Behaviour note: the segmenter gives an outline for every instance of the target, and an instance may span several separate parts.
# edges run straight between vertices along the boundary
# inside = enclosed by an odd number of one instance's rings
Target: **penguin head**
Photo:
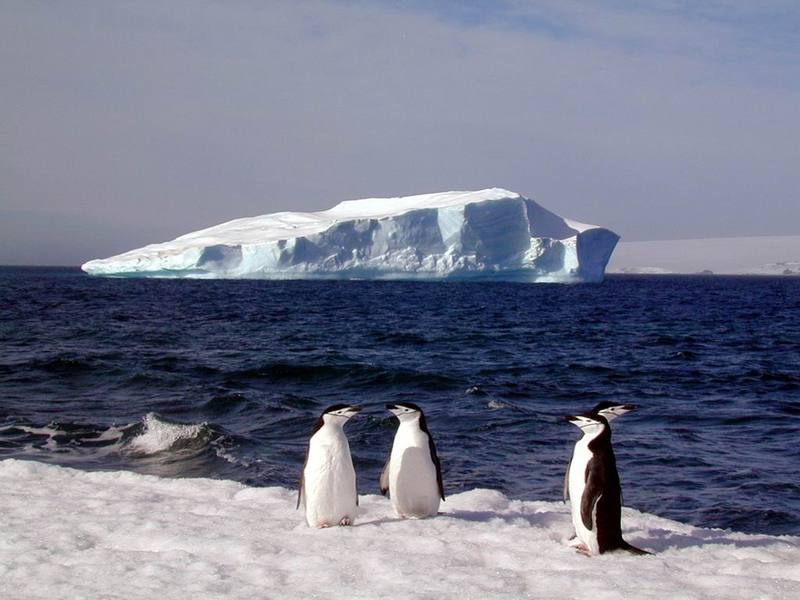
[[[580,428],[585,435],[593,435],[602,432],[607,426],[607,421],[603,416],[586,413],[588,414],[581,415],[567,416],[566,420]]]
[[[338,424],[342,425],[362,409],[358,406],[349,405],[343,404],[337,404],[329,407],[324,410],[321,417],[324,423]]]
[[[401,423],[412,421],[419,418],[423,414],[421,408],[417,405],[413,403],[398,403],[394,404],[386,404],[386,408],[396,416],[397,416]]]
[[[602,401],[595,406],[590,412],[590,414],[603,416],[609,422],[616,418],[636,409],[636,406],[632,404],[624,404],[608,401]]]

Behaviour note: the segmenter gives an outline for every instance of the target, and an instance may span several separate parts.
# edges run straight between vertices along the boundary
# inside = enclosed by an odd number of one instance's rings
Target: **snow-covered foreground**
[[[126,472],[86,472],[26,461],[0,461],[0,598],[386,598],[572,598],[800,598],[800,538],[748,535],[692,527],[628,509],[624,513],[624,532],[629,542],[656,552],[646,557],[617,554],[585,558],[566,545],[572,529],[566,507],[560,503],[514,501],[495,491],[475,490],[448,497],[440,517],[421,521],[399,521],[392,516],[389,501],[379,496],[361,497],[361,515],[355,527],[312,530],[306,526],[301,512],[294,510],[295,492],[281,488],[251,488],[234,482],[203,479],[163,479]]]

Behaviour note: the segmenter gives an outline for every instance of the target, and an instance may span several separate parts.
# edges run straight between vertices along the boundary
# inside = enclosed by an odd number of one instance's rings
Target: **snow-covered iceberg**
[[[222,278],[466,278],[487,277],[506,280],[537,281],[600,281],[619,237],[607,229],[562,218],[529,199],[508,190],[494,188],[480,191],[439,193],[396,198],[374,198],[342,202],[329,210],[309,213],[285,212],[238,219],[179,237],[172,241],[154,244],[105,259],[92,260],[81,266],[88,274],[110,276]]]
[[[586,559],[568,545],[572,529],[568,508],[560,502],[510,500],[498,491],[476,490],[450,495],[441,507],[443,515],[425,520],[397,520],[388,500],[378,495],[363,496],[354,528],[308,529],[301,511],[294,511],[296,491],[276,487],[256,488],[229,481],[202,479],[164,479],[127,472],[87,472],[10,458],[0,463],[0,596],[11,599],[70,598],[144,599],[213,598],[239,599],[266,598],[296,599],[315,598],[471,599],[502,598],[647,599],[800,598],[800,538],[742,534],[694,527],[624,508],[624,535],[632,543],[655,553],[650,557],[616,553]]]

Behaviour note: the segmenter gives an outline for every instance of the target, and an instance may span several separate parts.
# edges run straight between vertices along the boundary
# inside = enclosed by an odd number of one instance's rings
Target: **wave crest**
[[[135,436],[125,442],[125,449],[135,454],[151,455],[169,451],[198,451],[206,447],[214,435],[207,423],[193,424],[187,424],[171,422],[152,412],[143,417],[142,427]]]

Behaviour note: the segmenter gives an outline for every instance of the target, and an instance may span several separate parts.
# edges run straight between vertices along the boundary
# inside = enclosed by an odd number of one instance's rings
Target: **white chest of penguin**
[[[310,440],[308,458],[304,472],[304,487],[306,515],[309,525],[317,527],[337,525],[343,518],[355,519],[357,508],[356,479],[347,439],[341,427],[325,425]]]
[[[436,468],[431,456],[428,435],[420,429],[417,422],[400,423],[400,425],[395,436],[390,457],[389,479],[390,497],[394,510],[399,516],[411,518],[423,518],[437,514],[440,501]]]

